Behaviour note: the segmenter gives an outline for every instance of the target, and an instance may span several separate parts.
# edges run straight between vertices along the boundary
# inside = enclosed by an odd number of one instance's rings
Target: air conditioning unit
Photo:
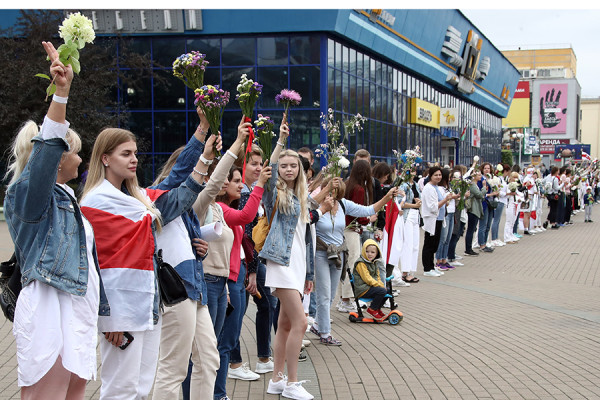
[[[536,78],[538,73],[538,71],[536,70],[530,70],[529,73],[529,77],[532,78]]]

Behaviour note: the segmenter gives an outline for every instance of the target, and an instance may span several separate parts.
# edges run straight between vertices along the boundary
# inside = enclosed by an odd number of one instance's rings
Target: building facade
[[[600,98],[583,98],[581,102],[581,118],[580,116],[581,138],[582,142],[590,145],[590,154],[592,158],[600,158]]]
[[[153,61],[150,77],[139,87],[131,88],[119,83],[115,92],[124,111],[130,112],[128,129],[152,143],[148,153],[150,164],[146,176],[149,180],[170,154],[192,134],[197,122],[193,93],[172,75],[171,64],[180,54],[195,50],[205,53],[209,62],[203,82],[219,85],[233,94],[224,114],[222,128],[226,144],[232,140],[242,112],[235,100],[235,89],[243,73],[265,86],[255,112],[270,115],[278,124],[284,109],[273,100],[280,89],[291,88],[302,94],[302,103],[290,111],[290,148],[314,147],[327,141],[327,135],[320,123],[320,115],[331,108],[340,121],[358,113],[368,118],[363,130],[347,138],[350,152],[366,147],[375,159],[391,162],[393,148],[401,151],[420,145],[426,161],[439,161],[445,164],[468,163],[475,154],[490,162],[499,162],[503,118],[507,115],[520,73],[459,10],[394,10],[354,9],[350,10],[82,10],[93,22],[99,41],[103,37],[126,36],[135,51],[150,54]],[[127,65],[118,64],[125,73],[134,73]],[[118,41],[112,41],[116,57],[119,51]]]

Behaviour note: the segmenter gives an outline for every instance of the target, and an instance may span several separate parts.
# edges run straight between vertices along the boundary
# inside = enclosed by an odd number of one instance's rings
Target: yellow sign
[[[421,125],[439,129],[440,125],[440,107],[417,98],[410,98],[410,114],[409,123]]]
[[[530,126],[530,102],[529,98],[513,98],[507,117],[502,120],[502,125],[507,128],[526,127]]]
[[[458,108],[446,108],[442,107],[440,110],[440,127],[458,127],[458,122],[457,118],[458,114]]]

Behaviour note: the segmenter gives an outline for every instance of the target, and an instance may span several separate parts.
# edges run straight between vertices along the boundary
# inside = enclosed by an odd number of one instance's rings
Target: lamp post
[[[517,139],[519,142],[519,151],[518,162],[519,168],[521,165],[522,143],[522,140],[524,136],[524,134],[520,132],[517,132],[513,131],[512,133],[511,131],[510,137],[513,139]]]

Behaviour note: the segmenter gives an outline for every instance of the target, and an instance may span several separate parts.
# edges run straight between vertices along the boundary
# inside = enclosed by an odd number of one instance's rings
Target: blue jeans
[[[468,212],[467,215],[468,215],[468,219],[467,230],[465,236],[465,240],[466,250],[467,252],[472,251],[472,248],[473,236],[478,224],[480,219],[472,213]]]
[[[494,211],[494,215],[492,223],[491,232],[491,239],[494,240],[498,240],[499,227],[500,221],[504,211],[505,205],[504,203],[498,202],[497,208]]]
[[[436,256],[437,260],[447,259],[448,254],[449,246],[451,240],[454,224],[454,213],[447,213],[445,218],[446,222],[446,226],[441,228],[442,230],[440,238],[440,242],[437,249]]]
[[[493,211],[489,206],[484,209],[483,215],[479,222],[478,242],[480,246],[487,244],[487,238],[488,238],[494,213],[494,209]]]
[[[315,292],[311,298],[316,298],[316,320],[320,333],[331,333],[330,314],[330,310],[336,291],[341,276],[342,270],[337,268],[335,262],[328,260],[326,251],[321,250],[317,250],[315,258],[315,277],[316,281]]]
[[[257,347],[257,356],[260,358],[267,358],[271,356],[270,348],[271,342],[271,331],[273,324],[273,317],[277,304],[277,298],[272,295],[269,287],[265,287],[266,268],[265,264],[259,261],[256,274],[257,289],[261,295],[261,300],[256,297],[252,296],[254,302],[257,308],[255,322],[255,327]],[[236,346],[230,353],[230,363],[238,363],[242,362],[240,350],[239,339]],[[249,302],[249,293],[246,291],[246,302],[245,309],[247,309]]]
[[[245,294],[245,285],[246,269],[245,262],[241,262],[239,275],[237,281],[228,280],[229,296],[229,300],[234,309],[225,319],[221,333],[218,337],[218,348],[220,356],[220,367],[217,373],[214,392],[214,399],[218,400],[226,396],[226,383],[230,359],[230,352],[238,345],[245,308],[246,299]]]
[[[464,231],[465,227],[465,223],[459,220],[459,225],[458,234],[452,234],[450,242],[448,248],[448,259],[453,260],[457,259],[456,258],[456,246],[458,241],[462,235]]]
[[[205,274],[204,278],[206,283],[208,299],[207,300],[207,304],[213,325],[216,337],[218,338],[220,334],[224,324],[227,305],[227,291],[225,285],[227,281],[227,277],[220,277],[208,274]],[[183,400],[190,400],[190,383],[193,363],[190,358],[187,376],[182,385]]]

